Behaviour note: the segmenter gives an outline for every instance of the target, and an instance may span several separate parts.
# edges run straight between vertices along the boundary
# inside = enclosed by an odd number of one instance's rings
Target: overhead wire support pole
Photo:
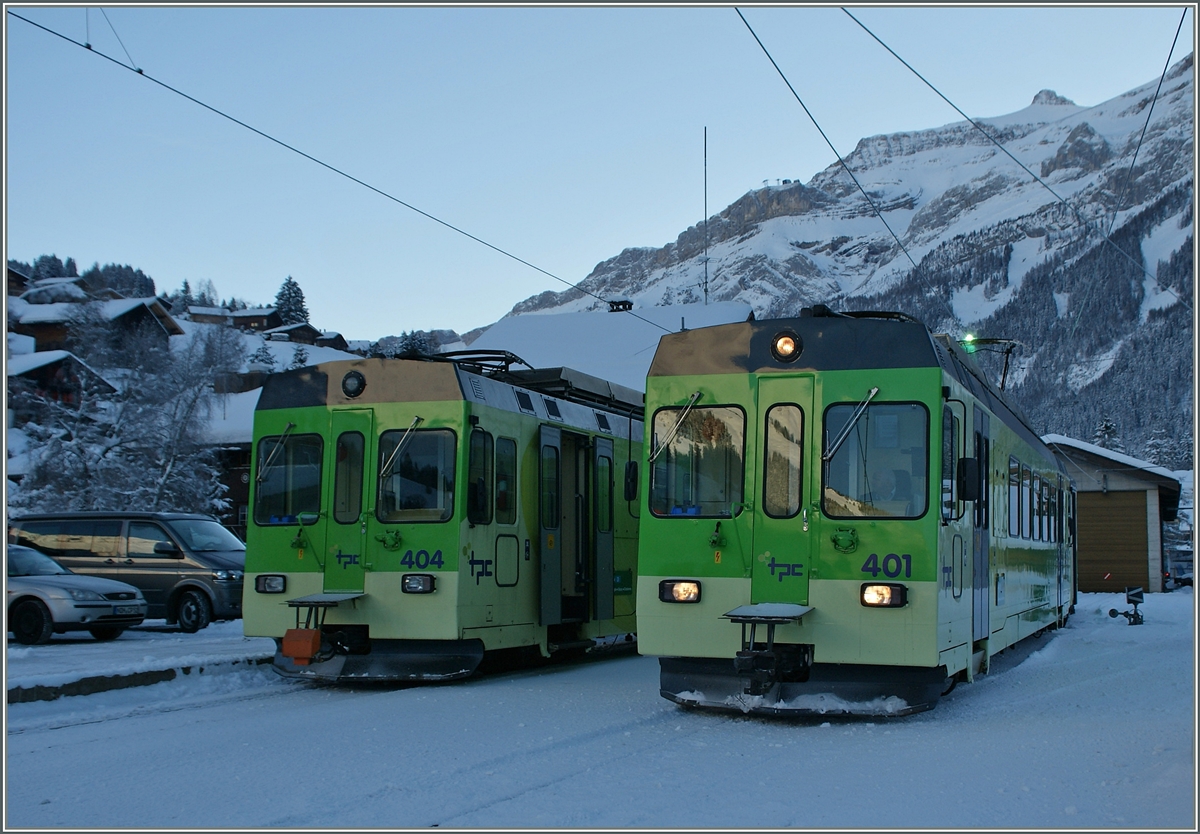
[[[871,37],[915,75],[969,123],[1052,195],[1075,216],[1078,221],[1085,229],[1089,227],[1089,222],[1078,209],[1060,195],[1042,179],[1017,158],[976,121],[972,119],[869,29],[846,8],[842,7],[843,11]],[[1144,265],[1123,250],[1106,234],[1102,233],[1104,241],[1140,271],[1145,274],[1160,288],[1170,292],[1191,312],[1192,306],[1171,287],[1163,287]],[[1181,17],[1180,29],[1183,21]]]
[[[562,278],[421,209],[297,148],[150,75],[132,64],[127,65],[72,38],[27,18],[11,10],[6,10],[7,14],[81,48],[86,49],[118,66],[135,73],[169,91],[197,105],[252,132],[265,139],[420,215],[523,265],[600,301],[608,303],[607,299],[579,285]],[[666,333],[672,331],[627,309],[628,314]]]
[[[739,9],[735,7],[735,11],[758,44],[780,77],[829,147],[833,151],[838,162],[864,197],[876,216],[883,224],[912,265],[914,274],[928,289],[936,291],[925,282],[924,275],[898,236],[858,180],[794,88],[754,30]],[[957,317],[947,301],[941,299],[953,321],[957,321]]]
[[[707,128],[705,125],[704,132],[704,242],[704,295],[705,305],[708,305],[709,288],[708,265],[708,218],[707,195]]]

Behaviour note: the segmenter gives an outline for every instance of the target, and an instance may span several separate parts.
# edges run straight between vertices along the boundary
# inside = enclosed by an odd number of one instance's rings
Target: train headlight
[[[672,603],[694,603],[699,602],[701,594],[701,585],[697,581],[663,580],[659,586],[659,597],[661,601]]]
[[[358,371],[350,370],[343,378],[341,385],[344,394],[349,398],[356,398],[362,394],[366,386],[366,382],[365,377]]]
[[[402,577],[402,592],[412,594],[426,594],[434,592],[435,588],[435,577],[430,574],[407,574]]]
[[[267,594],[283,593],[286,588],[286,577],[281,575],[260,575],[255,578],[255,592]]]
[[[893,608],[904,607],[907,603],[907,590],[905,585],[892,583],[881,584],[877,583],[864,583],[861,588],[861,604],[866,607],[886,607]]]
[[[772,342],[772,354],[780,362],[792,362],[798,358],[802,350],[802,342],[797,334],[789,330],[785,330],[776,334]]]

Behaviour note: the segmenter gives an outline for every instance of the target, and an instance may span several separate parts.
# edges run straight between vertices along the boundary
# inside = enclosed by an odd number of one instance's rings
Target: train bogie
[[[620,488],[623,471],[640,455],[641,395],[565,369],[543,372],[511,370],[512,357],[474,355],[455,361],[379,359],[330,363],[271,377],[256,409],[251,518],[248,525],[245,633],[277,639],[276,669],[284,674],[327,680],[443,680],[470,675],[488,651],[527,647],[545,655],[635,630],[634,585],[637,526],[635,507]]]

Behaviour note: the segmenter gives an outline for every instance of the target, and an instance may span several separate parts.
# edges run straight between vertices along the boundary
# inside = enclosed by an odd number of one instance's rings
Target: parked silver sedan
[[[131,585],[113,580],[74,574],[50,557],[25,546],[7,545],[7,629],[20,644],[33,645],[47,642],[53,633],[82,630],[88,631],[98,640],[114,640],[128,627],[140,624],[146,618],[147,606],[142,593]]]

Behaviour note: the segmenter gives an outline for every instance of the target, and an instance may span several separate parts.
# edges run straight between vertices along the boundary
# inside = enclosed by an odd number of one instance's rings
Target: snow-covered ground
[[[900,719],[783,720],[685,711],[659,697],[657,660],[634,655],[496,674],[447,685],[357,688],[322,686],[280,680],[266,667],[241,667],[133,689],[6,707],[5,828],[623,827],[822,828],[1196,828],[1195,619],[1192,589],[1146,596],[1144,625],[1132,626],[1106,612],[1127,609],[1122,595],[1084,594],[1067,627],[1001,654],[987,678],[957,688],[932,711]],[[54,674],[55,654],[69,655],[91,674],[131,669],[125,646],[191,638],[242,640],[236,624],[220,624],[190,637],[169,631],[131,632],[111,645],[59,637],[33,651],[10,644],[6,674],[30,679]]]

